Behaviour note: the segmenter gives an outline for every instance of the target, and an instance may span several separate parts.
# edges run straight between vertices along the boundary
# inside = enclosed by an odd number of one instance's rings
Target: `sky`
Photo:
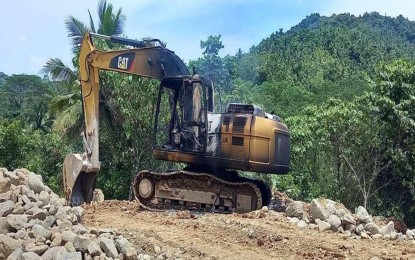
[[[145,37],[157,38],[167,42],[167,47],[172,50],[186,62],[201,57],[200,41],[205,39],[210,35],[221,35],[221,39],[225,48],[219,53],[222,57],[227,54],[234,55],[240,47],[246,53],[252,45],[256,45],[262,40],[282,28],[285,32],[312,13],[328,16],[333,14],[346,13],[357,15],[376,11],[383,15],[394,17],[401,15],[413,21],[415,20],[415,1],[410,0],[302,0],[146,0],[109,0],[116,9],[121,8],[126,17],[125,28],[125,33],[129,38],[138,39]],[[70,41],[67,37],[64,21],[70,14],[89,25],[88,8],[96,21],[98,0],[74,0],[68,1],[46,0],[14,0],[3,3],[0,15],[0,71],[8,75],[25,73],[41,75],[40,71],[42,67],[49,58],[60,58],[66,64],[71,65],[72,54]]]

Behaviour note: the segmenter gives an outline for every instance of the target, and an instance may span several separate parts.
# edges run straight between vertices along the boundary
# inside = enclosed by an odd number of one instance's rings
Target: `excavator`
[[[290,137],[288,129],[278,116],[266,112],[256,105],[236,103],[227,104],[224,113],[214,113],[214,86],[210,79],[190,72],[186,65],[174,52],[167,49],[160,40],[154,39],[140,41],[117,36],[106,36],[87,32],[82,40],[79,57],[79,70],[82,95],[84,129],[82,134],[84,149],[82,154],[71,153],[66,156],[63,167],[64,190],[66,199],[69,205],[78,205],[91,202],[97,174],[100,170],[99,151],[99,98],[100,70],[111,71],[155,79],[160,82],[157,94],[152,140],[153,157],[158,160],[162,160],[179,163],[186,166],[178,170],[157,171],[143,170],[136,174],[132,184],[133,196],[142,208],[155,211],[170,209],[181,210],[194,210],[224,213],[235,212],[247,212],[259,209],[270,202],[271,194],[270,188],[265,182],[240,176],[236,170],[272,174],[285,174],[289,172],[290,150]],[[111,50],[97,50],[92,41],[97,38],[101,38],[119,46],[125,46],[125,49]]]

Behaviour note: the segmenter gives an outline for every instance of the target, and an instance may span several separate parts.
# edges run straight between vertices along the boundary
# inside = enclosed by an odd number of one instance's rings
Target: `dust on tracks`
[[[258,211],[244,214],[219,214],[201,213],[185,211],[181,212],[157,212],[141,211],[137,203],[125,201],[106,201],[100,204],[86,206],[85,225],[92,227],[110,227],[115,229],[130,240],[139,251],[139,249],[148,254],[157,255],[160,250],[166,253],[163,255],[167,258],[198,259],[369,259],[375,255],[380,259],[415,259],[415,252],[413,244],[400,241],[370,240],[357,240],[329,232],[322,233],[308,228],[300,228],[287,221],[283,213]]]

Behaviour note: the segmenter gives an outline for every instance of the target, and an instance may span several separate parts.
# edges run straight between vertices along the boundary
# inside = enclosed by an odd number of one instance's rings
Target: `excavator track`
[[[177,210],[194,210],[207,212],[228,213],[236,212],[241,213],[256,210],[269,203],[270,197],[270,189],[264,182],[257,180],[253,180],[235,175],[230,178],[220,178],[216,174],[187,171],[182,170],[167,172],[154,172],[145,170],[138,173],[133,182],[133,187],[134,196],[138,203],[145,209],[153,211],[160,211],[172,209]]]

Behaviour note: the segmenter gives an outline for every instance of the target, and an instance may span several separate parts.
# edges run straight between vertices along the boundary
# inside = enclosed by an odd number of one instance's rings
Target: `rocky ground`
[[[69,260],[96,259],[137,259],[137,252],[130,242],[120,234],[116,233],[113,229],[88,227],[82,224],[85,211],[82,207],[74,207],[64,206],[65,200],[54,193],[43,183],[40,176],[23,169],[10,172],[4,168],[0,168],[0,259],[15,260],[35,260],[39,259],[50,260],[71,259]]]
[[[318,225],[308,224],[302,227],[284,213],[265,209],[245,214],[231,214],[225,215],[188,212],[155,212],[141,211],[135,202],[115,201],[107,201],[103,203],[86,207],[85,226],[102,227],[109,227],[115,229],[129,240],[141,254],[160,259],[307,259],[415,259],[415,243],[408,239],[383,238],[362,237],[356,234],[338,233],[329,229],[319,232]]]
[[[395,220],[390,221],[370,216],[362,206],[352,213],[341,204],[327,199],[316,199],[309,204],[290,200],[282,194],[276,195],[269,210],[266,206],[261,210],[244,214],[213,214],[183,211],[151,212],[140,210],[138,203],[125,201],[107,201],[71,208],[64,205],[64,201],[43,184],[39,176],[24,170],[10,172],[3,168],[0,172],[0,259],[374,259],[415,259],[415,247],[414,232]]]

